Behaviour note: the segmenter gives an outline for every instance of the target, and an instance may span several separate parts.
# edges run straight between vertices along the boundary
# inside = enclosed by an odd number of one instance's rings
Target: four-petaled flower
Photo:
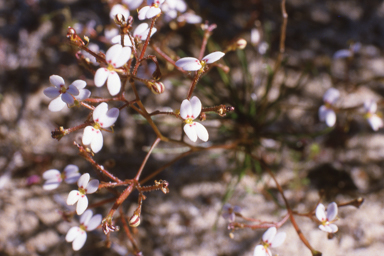
[[[383,120],[376,114],[377,108],[377,103],[374,101],[373,100],[369,100],[369,101],[364,102],[365,113],[365,117],[373,130],[376,131],[380,128],[382,128],[384,124],[383,125]]]
[[[138,18],[139,20],[150,19],[160,14],[161,12],[160,5],[164,3],[165,0],[147,0],[147,6],[145,6],[139,10],[138,14]]]
[[[180,109],[180,116],[185,120],[184,131],[191,141],[195,142],[197,139],[197,137],[204,141],[208,141],[208,134],[207,130],[202,124],[195,122],[192,121],[197,118],[200,114],[202,107],[201,101],[195,96],[190,100],[190,101],[186,99],[182,102]]]
[[[108,109],[107,103],[103,102],[94,109],[93,114],[94,125],[85,127],[83,134],[82,141],[83,145],[89,145],[94,153],[96,153],[100,151],[103,145],[103,137],[101,131],[103,128],[107,128],[112,126],[116,121],[119,115],[119,109],[115,108]]]
[[[329,88],[325,93],[323,97],[323,100],[325,104],[320,107],[318,113],[320,121],[325,121],[327,125],[327,126],[331,127],[335,125],[336,119],[336,114],[334,110],[333,111],[333,106],[340,96],[340,92],[337,89],[333,88]]]
[[[232,206],[231,204],[227,203],[223,206],[222,213],[222,217],[230,222],[234,222],[235,221],[236,213],[240,212],[241,210],[242,209],[238,206]]]
[[[330,233],[334,233],[338,231],[338,227],[334,224],[333,224],[337,219],[338,208],[336,203],[334,202],[333,202],[328,205],[327,211],[325,214],[325,206],[321,203],[317,206],[316,211],[316,216],[321,223],[321,225],[319,225],[319,229],[326,232]]]
[[[74,251],[77,251],[82,248],[85,243],[87,238],[87,234],[86,233],[87,231],[91,231],[95,229],[100,225],[102,220],[102,215],[97,213],[94,217],[92,210],[88,210],[84,212],[84,213],[80,218],[80,226],[78,227],[76,226],[69,229],[65,238],[67,242],[72,242],[72,247]]]
[[[277,231],[276,227],[270,227],[263,235],[261,244],[256,246],[254,252],[253,256],[272,256],[272,254],[269,248],[269,247],[274,248],[280,246],[284,241],[286,237],[286,233],[285,232],[281,232],[277,233]]]
[[[109,49],[106,53],[106,60],[108,64],[108,67],[100,68],[95,72],[94,82],[97,87],[102,87],[107,80],[107,86],[109,93],[113,96],[117,95],[120,91],[121,87],[121,83],[120,78],[116,71],[116,69],[123,66],[129,59],[131,55],[131,47],[123,47],[119,44],[116,44],[109,48]]]
[[[90,176],[87,172],[79,178],[77,183],[78,185],[79,190],[72,190],[69,194],[67,200],[67,204],[70,205],[77,203],[76,211],[78,215],[81,215],[85,211],[88,206],[88,200],[86,194],[91,194],[97,191],[99,185],[99,181],[96,179],[90,181]]]
[[[55,169],[51,169],[46,171],[43,173],[43,177],[46,181],[43,186],[43,189],[48,190],[52,190],[57,188],[63,180],[68,184],[72,184],[79,180],[79,176],[80,178],[79,168],[75,165],[70,164],[65,167],[63,173],[60,173],[60,171]]]
[[[140,23],[142,24],[138,25],[134,31],[133,36],[139,40],[143,40],[143,41],[147,39],[149,32],[149,27],[147,23]],[[151,31],[151,33],[150,38],[157,30],[157,29],[153,27]]]
[[[209,54],[203,57],[201,61],[196,58],[190,57],[186,57],[182,58],[177,61],[176,61],[175,65],[185,70],[186,71],[194,71],[201,70],[207,65],[205,64],[210,64],[222,58],[225,54],[225,53],[218,51]]]
[[[63,78],[57,75],[52,75],[49,79],[51,84],[55,87],[50,87],[44,90],[44,94],[48,97],[53,99],[50,103],[48,107],[49,111],[56,112],[62,110],[66,104],[72,106],[75,102],[75,100],[81,101],[89,97],[91,93],[86,89],[82,89],[86,86],[86,82],[82,80],[77,80],[67,87],[65,83]]]
[[[126,20],[128,20],[129,15],[130,17],[130,12],[126,6],[118,4],[116,4],[111,8],[110,13],[110,18],[113,20],[117,14],[121,14],[124,18]]]

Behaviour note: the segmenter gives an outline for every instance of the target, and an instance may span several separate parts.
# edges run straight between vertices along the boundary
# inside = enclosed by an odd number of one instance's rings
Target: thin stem
[[[120,218],[123,225],[124,230],[128,238],[131,242],[134,250],[134,253],[138,255],[139,253],[140,255],[140,251],[130,231],[126,221],[121,207],[120,209]]]
[[[159,139],[158,137],[152,145],[141,165],[139,170],[134,179],[136,181],[138,181],[140,177],[144,167],[151,154],[153,150],[156,146],[161,140],[160,137]]]

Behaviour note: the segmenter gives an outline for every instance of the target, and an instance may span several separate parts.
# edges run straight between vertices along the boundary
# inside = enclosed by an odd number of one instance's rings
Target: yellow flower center
[[[192,124],[193,123],[193,119],[191,118],[187,118],[186,120],[185,118],[185,123],[188,124]]]
[[[60,93],[66,93],[67,89],[64,85],[59,86],[62,87],[60,89]]]
[[[86,227],[82,224],[81,223],[79,228],[83,231],[86,231]]]
[[[206,66],[206,61],[202,60],[201,59],[200,63],[202,66],[201,70],[202,69]]]
[[[115,69],[113,65],[112,64],[108,64],[108,68],[107,66],[108,71],[114,71]]]
[[[100,130],[101,129],[101,125],[97,122],[95,122],[93,126],[95,129]]]
[[[79,188],[79,190],[80,194],[85,195],[86,193],[85,189],[83,188]]]

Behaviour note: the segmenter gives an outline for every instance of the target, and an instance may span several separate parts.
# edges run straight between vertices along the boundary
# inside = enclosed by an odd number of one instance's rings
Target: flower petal
[[[79,89],[75,86],[72,84],[70,85],[69,85],[66,92],[73,95],[73,96],[77,96],[79,93]]]
[[[61,76],[55,75],[51,75],[49,79],[51,84],[58,88],[60,88],[60,86],[65,85],[65,81],[64,80]]]
[[[82,215],[87,208],[88,206],[88,200],[86,195],[81,195],[81,196],[78,201],[77,204],[76,211],[78,215]]]
[[[43,185],[43,189],[46,190],[51,190],[55,189],[60,185],[61,181],[62,180],[58,181],[57,179],[50,179],[52,180],[47,180]]]
[[[111,72],[108,79],[107,86],[109,93],[113,96],[117,95],[120,91],[121,87],[121,83],[119,75],[115,72]]]
[[[122,36],[121,35],[117,35],[115,36],[111,39],[111,43],[115,44],[119,44],[125,47],[126,47],[132,46],[132,43],[128,35],[124,35],[123,40],[124,38],[123,42],[124,40],[124,46],[123,44],[121,38],[122,40]]]
[[[147,11],[145,17],[148,19],[150,19],[156,16],[161,13],[161,9],[153,6],[151,6]]]
[[[144,35],[148,33],[148,27],[149,27],[147,23],[141,23],[141,24],[137,26],[133,33],[134,37],[139,36],[143,37]]]
[[[67,93],[63,93],[61,96],[62,101],[69,105],[73,105],[74,103],[74,99],[72,95],[66,92]]]
[[[94,109],[93,114],[93,119],[95,122],[99,122],[100,117],[106,115],[106,114],[108,110],[108,104],[104,102],[101,103]]]
[[[107,113],[99,118],[99,125],[100,123],[101,127],[106,128],[112,126],[116,121],[119,115],[119,109],[115,108],[111,108]]]
[[[271,243],[271,247],[274,248],[279,246],[285,241],[286,237],[286,233],[284,232],[278,232],[275,236],[272,242]]]
[[[78,90],[82,89],[86,87],[86,81],[82,80],[75,80],[70,86],[72,85],[78,89]]]
[[[113,60],[117,58],[119,58],[121,52],[123,47],[119,44],[114,44],[116,45],[111,46],[106,53],[106,59],[108,63],[112,65]]]
[[[253,256],[271,256],[269,255],[268,255],[263,245],[257,245],[255,248]]]
[[[55,177],[58,181],[60,177],[60,171],[59,171],[55,169],[52,169],[45,171],[42,176],[44,179],[48,180],[55,179]]]
[[[371,127],[374,131],[378,131],[378,129],[383,127],[383,121],[380,117],[375,114],[374,114],[366,120],[368,121],[368,122]]]
[[[90,179],[90,177],[89,173],[84,173],[79,179],[77,183],[79,188],[84,188],[82,189],[86,188]]]
[[[94,179],[90,181],[87,186],[86,191],[87,194],[91,194],[97,191],[99,186],[99,180],[95,179]]]
[[[128,6],[128,9],[133,10],[137,9],[142,4],[143,0],[122,0],[123,3]]]
[[[76,173],[80,171],[79,170],[78,166],[71,164],[70,164],[65,167],[63,173],[64,171],[65,175],[68,175],[72,173]]]
[[[337,215],[338,211],[338,207],[336,203],[334,202],[333,202],[329,204],[327,210],[327,220],[330,221],[334,220]]]
[[[130,14],[129,10],[123,5],[117,4],[116,4],[111,8],[110,13],[110,18],[113,20],[117,14],[122,14],[124,16],[125,20],[127,20]]]
[[[67,242],[71,242],[75,240],[74,239],[80,234],[80,228],[76,226],[72,227],[71,227],[68,231],[66,235],[65,239]]]
[[[191,98],[190,102],[192,109],[192,119],[197,119],[200,114],[202,107],[202,106],[201,102],[198,97],[195,96]]]
[[[67,199],[67,203],[68,205],[72,205],[76,203],[79,200],[80,196],[80,192],[77,190],[72,190],[69,194]]]
[[[138,18],[139,20],[143,20],[146,19],[146,15],[150,7],[151,6],[145,6],[139,10],[138,14]]]
[[[92,210],[88,209],[90,210],[86,210],[81,216],[80,219],[80,223],[85,226],[88,225],[89,220],[92,218],[93,214]]]
[[[192,124],[185,124],[184,127],[184,131],[188,137],[191,141],[196,142],[197,138],[197,136],[195,128]]]
[[[326,219],[325,211],[325,207],[324,205],[320,203],[317,207],[316,210],[316,217],[317,217],[319,221],[325,221]]]
[[[116,68],[123,66],[130,58],[131,56],[131,47],[123,47],[120,53],[117,57],[112,59],[112,65]]]
[[[91,144],[92,141],[96,133],[96,129],[95,128],[91,126],[87,126],[84,130],[82,139],[82,143],[85,145],[87,145]]]
[[[326,102],[327,102],[333,105],[339,98],[340,96],[340,91],[334,88],[329,88],[325,93],[323,97],[323,101]]]
[[[333,224],[329,224],[328,226],[330,231],[330,233],[335,233],[339,230],[338,229],[337,225]]]
[[[209,54],[204,57],[203,58],[202,60],[206,62],[208,64],[215,62],[220,59],[225,55],[225,53],[218,51],[214,52],[213,52]]]
[[[89,98],[91,94],[91,92],[87,89],[80,89],[79,91],[79,95],[75,96],[76,100],[81,101],[82,101]]]
[[[46,96],[50,98],[54,98],[58,97],[61,93],[60,89],[53,87],[50,87],[46,88],[43,92]]]
[[[87,235],[85,231],[81,230],[80,232],[73,242],[72,245],[73,250],[76,251],[80,250],[84,245],[86,241],[87,237]]]
[[[100,87],[103,86],[107,79],[109,75],[109,73],[108,69],[104,68],[99,68],[96,72],[95,74],[94,81],[96,87]]]
[[[352,56],[352,51],[348,49],[341,49],[343,50],[339,50],[334,53],[333,58],[336,59],[343,58],[347,58]]]
[[[191,104],[189,100],[185,99],[182,103],[180,109],[180,116],[184,119],[191,118],[192,114],[192,108]]]
[[[273,240],[275,236],[277,231],[276,227],[271,227],[263,234],[262,239],[265,243],[272,243]]]
[[[198,137],[200,139],[205,142],[208,141],[209,137],[207,129],[201,124],[197,122],[194,122],[193,125],[195,126],[195,130]]]
[[[103,145],[103,138],[102,134],[100,130],[97,130],[94,137],[93,138],[91,144],[91,148],[94,153],[97,153],[102,149]]]
[[[101,223],[102,219],[102,215],[101,214],[97,214],[91,218],[87,225],[86,229],[87,231],[91,231],[97,228]]]
[[[185,70],[186,71],[196,71],[200,69],[201,69],[202,66],[199,60],[195,58],[191,57],[184,57],[175,62],[175,65]]]
[[[325,105],[321,105],[318,111],[318,116],[320,121],[322,122],[326,121],[325,120],[326,113],[328,109]]]
[[[48,107],[49,110],[53,112],[57,112],[63,109],[66,105],[67,104],[63,101],[61,96],[58,96],[57,98],[51,101]]]
[[[325,116],[325,121],[328,127],[333,127],[335,125],[336,121],[336,114],[332,109],[328,109],[328,111],[326,111]]]
[[[331,233],[332,233],[332,229],[328,226],[330,225],[319,225],[319,229],[326,232]]]
[[[80,173],[71,173],[67,175],[65,179],[65,182],[68,184],[72,184],[77,182],[81,175]]]

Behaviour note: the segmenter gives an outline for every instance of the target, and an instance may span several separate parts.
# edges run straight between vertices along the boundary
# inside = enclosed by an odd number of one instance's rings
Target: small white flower
[[[100,214],[96,214],[96,215],[92,217],[93,213],[92,210],[88,210],[84,212],[84,213],[80,218],[80,226],[78,227],[76,226],[69,229],[65,238],[67,242],[72,242],[72,247],[74,251],[77,251],[82,248],[85,243],[87,236],[86,232],[91,231],[97,228],[101,223],[102,219],[102,215]]]
[[[361,48],[361,43],[358,42],[356,43],[351,44],[349,49],[342,49],[335,52],[333,56],[334,59],[347,58],[353,57],[355,53],[357,53]]]
[[[202,18],[194,13],[188,12],[181,15],[177,18],[177,21],[181,23],[184,22],[191,24],[198,24],[202,22]]]
[[[382,128],[384,124],[383,125],[383,120],[376,114],[377,108],[377,103],[372,100],[370,100],[365,102],[364,101],[364,106],[366,114],[365,113],[365,117],[373,130],[376,131],[380,128]]]
[[[53,99],[50,103],[48,107],[50,111],[55,112],[62,110],[66,104],[72,106],[75,102],[75,100],[83,100],[91,95],[90,91],[86,89],[82,89],[86,86],[86,82],[82,80],[77,80],[67,87],[65,83],[63,78],[57,75],[53,75],[49,78],[51,83],[55,87],[49,87],[43,91],[46,96]]]
[[[207,130],[202,124],[195,122],[192,121],[197,118],[200,114],[202,107],[201,101],[195,96],[194,95],[190,101],[186,99],[182,102],[180,109],[180,116],[185,120],[184,131],[190,140],[194,142],[199,138],[204,141],[208,141],[208,134]]]
[[[286,237],[286,233],[285,232],[281,232],[277,233],[277,231],[276,227],[270,227],[263,235],[261,244],[256,246],[254,252],[253,256],[272,256],[272,254],[269,248],[269,247],[274,248],[275,248],[281,245],[284,241]]]
[[[110,18],[113,20],[117,14],[120,14],[124,16],[125,20],[128,20],[128,18],[130,15],[130,13],[127,7],[123,5],[117,4],[116,4],[111,8],[110,13]]]
[[[72,184],[76,182],[79,178],[80,177],[79,168],[75,165],[70,164],[65,167],[63,173],[55,169],[51,169],[44,172],[42,176],[46,181],[43,186],[44,191],[45,190],[52,190],[57,188],[63,180],[68,184]]]
[[[123,39],[124,43],[124,45],[122,41],[122,37],[121,35],[117,35],[115,36],[111,39],[111,43],[114,44],[119,44],[123,46],[124,47],[131,47],[132,45],[132,43],[129,36],[128,35],[124,35]]]
[[[143,41],[146,40],[149,33],[149,27],[147,23],[140,23],[142,24],[138,25],[134,31],[133,36],[138,39]],[[150,38],[157,30],[157,29],[153,27],[151,31],[151,33]]]
[[[104,30],[104,35],[107,40],[111,40],[114,37],[119,34],[119,29],[118,29],[115,27],[106,27]]]
[[[139,20],[150,19],[160,14],[161,12],[160,5],[166,0],[147,0],[147,6],[145,6],[139,10],[138,14],[138,18]]]
[[[107,103],[103,102],[96,107],[93,112],[93,118],[94,122],[95,122],[93,126],[87,126],[84,130],[82,140],[83,145],[89,145],[94,153],[96,153],[100,151],[103,145],[103,137],[101,131],[103,128],[107,128],[112,126],[116,121],[119,115],[119,109],[115,108],[108,109]]]
[[[333,202],[328,205],[327,211],[325,214],[325,206],[321,203],[317,206],[316,211],[316,216],[321,223],[321,225],[319,225],[319,229],[326,232],[330,233],[334,233],[338,231],[338,227],[334,224],[333,224],[337,219],[338,208],[336,203],[334,202]]]
[[[122,3],[126,5],[131,10],[136,10],[143,2],[143,0],[122,0]]]
[[[95,72],[94,82],[97,87],[102,87],[107,80],[107,86],[109,93],[113,96],[117,95],[120,91],[121,87],[121,83],[120,78],[116,71],[116,69],[123,66],[129,59],[131,55],[131,47],[123,47],[119,44],[116,44],[109,48],[109,49],[106,53],[106,59],[108,63],[108,67],[104,68],[100,68]]]
[[[183,13],[187,10],[187,6],[185,2],[182,0],[166,0],[164,4],[160,7],[162,11],[165,15],[164,19],[168,22],[176,18],[178,13]]]
[[[318,113],[318,114],[320,121],[324,122],[325,121],[327,125],[327,126],[331,127],[335,125],[336,121],[336,114],[334,110],[333,111],[333,106],[340,96],[340,92],[337,89],[333,88],[329,88],[325,93],[323,97],[323,100],[325,104],[320,107]]]
[[[236,213],[241,211],[241,208],[238,206],[232,206],[231,204],[227,203],[223,206],[222,213],[222,217],[230,222],[234,222],[235,221]]]
[[[203,69],[206,65],[206,64],[210,64],[222,58],[225,54],[225,53],[218,51],[211,53],[203,57],[201,61],[196,58],[190,57],[186,57],[182,58],[177,61],[176,61],[175,65],[185,70],[186,71],[195,71]]]
[[[261,37],[260,31],[256,28],[253,28],[251,31],[250,36],[250,40],[252,44],[256,46],[257,45],[260,43]]]
[[[86,194],[91,194],[97,191],[99,185],[99,181],[96,179],[90,181],[90,176],[87,172],[79,178],[77,182],[79,190],[72,190],[69,194],[67,200],[67,204],[70,205],[77,203],[76,211],[78,215],[81,215],[85,211],[88,206],[88,200]]]

